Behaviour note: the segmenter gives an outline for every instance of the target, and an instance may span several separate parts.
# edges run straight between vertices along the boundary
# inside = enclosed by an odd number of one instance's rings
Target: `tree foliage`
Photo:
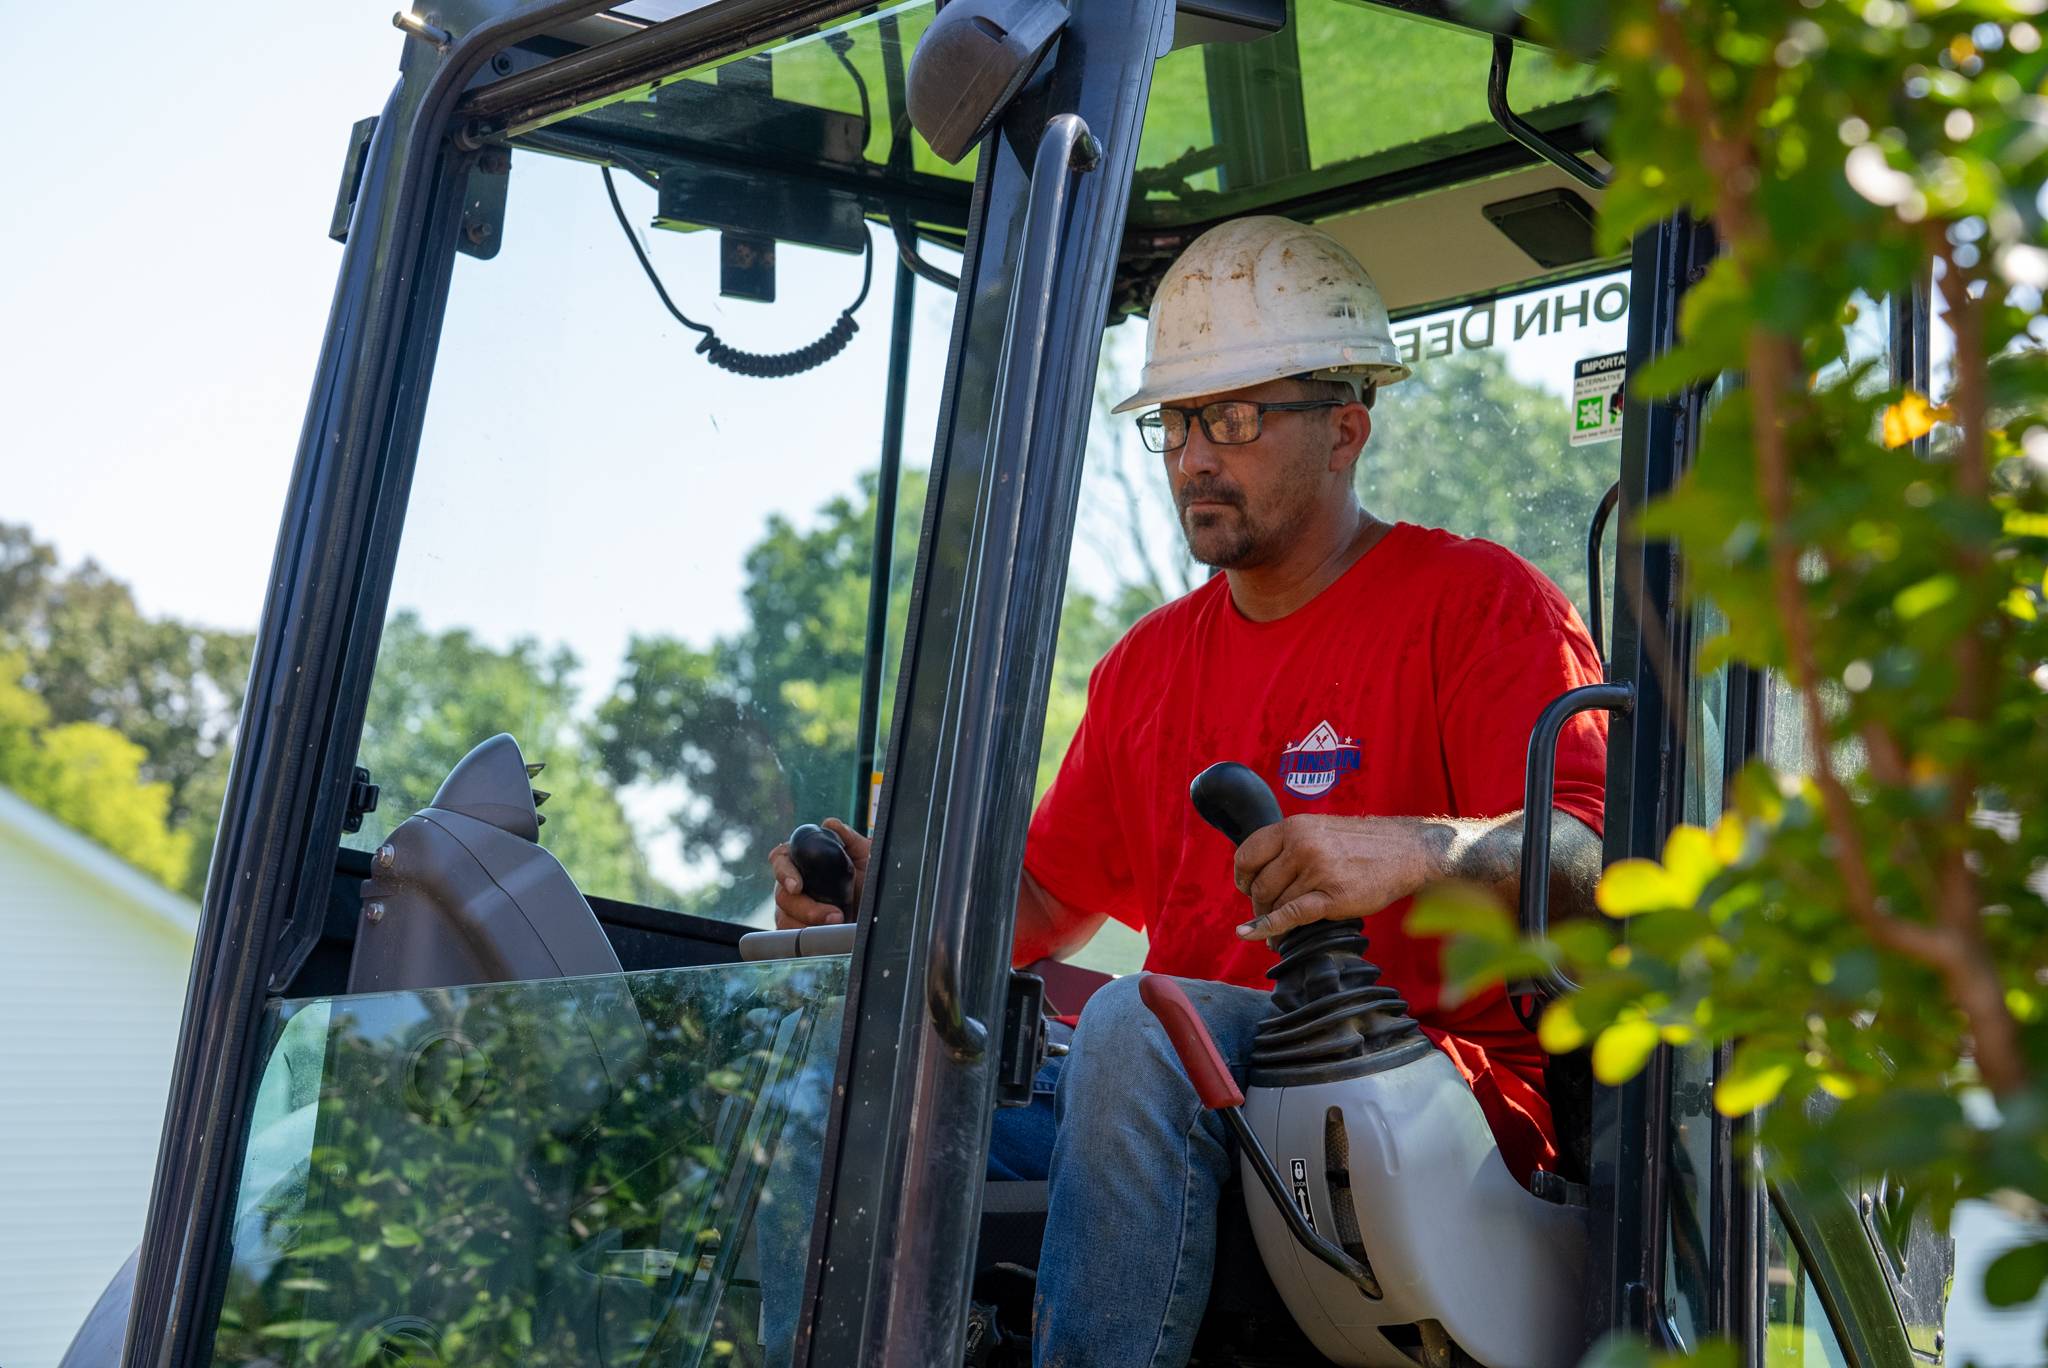
[[[196,897],[204,880],[250,658],[251,634],[213,629],[142,613],[128,587],[90,560],[65,571],[53,551],[23,526],[0,523],[0,649],[21,661],[21,685],[39,700],[54,728],[83,723],[127,739],[139,752],[133,771],[163,808],[162,818],[187,854],[187,865],[173,871],[159,862],[160,850],[139,863],[170,885]],[[124,805],[127,770],[98,733],[81,732],[68,743],[94,751],[93,762],[70,781],[75,786],[111,784],[89,800],[81,787],[71,805],[81,813],[105,803]]]
[[[708,868],[689,910],[735,920],[751,920],[766,898],[766,853],[799,823],[835,814],[854,819],[858,718],[878,480],[872,472],[863,477],[857,497],[839,496],[825,504],[808,530],[777,514],[746,556],[745,629],[701,646],[666,635],[633,638],[618,680],[596,714],[595,733],[601,761],[616,784],[679,787],[668,818],[687,853]],[[883,713],[885,733],[915,561],[926,476],[904,472],[894,535]]]
[[[2039,1214],[2048,1196],[2048,917],[2041,872],[2048,841],[2048,624],[2042,616],[2048,532],[2048,359],[2037,344],[2047,265],[2039,191],[2048,167],[2040,99],[2048,67],[2032,4],[1882,0],[1660,4],[1653,0],[1541,0],[1529,14],[1541,33],[1598,63],[1616,92],[1607,148],[1616,170],[1599,229],[1609,249],[1680,212],[1712,224],[1723,252],[1685,298],[1679,345],[1633,379],[1639,397],[1671,396],[1739,374],[1711,407],[1689,475],[1642,525],[1683,549],[1693,598],[1726,622],[1701,653],[1703,671],[1736,661],[1773,673],[1805,739],[1805,763],[1784,774],[1759,764],[1738,778],[1719,826],[1676,830],[1659,861],[1626,861],[1607,872],[1598,896],[1608,920],[1520,946],[1497,913],[1443,902],[1418,914],[1466,932],[1454,951],[1473,983],[1543,963],[1567,965],[1584,989],[1548,1009],[1542,1035],[1553,1050],[1590,1043],[1595,1071],[1609,1083],[1634,1075],[1659,1044],[1738,1042],[1715,1101],[1729,1115],[1772,1105],[1761,1138],[1783,1173],[1818,1177],[1887,1171],[1936,1205],[1996,1193]],[[1939,395],[1920,394],[1849,351],[1849,330],[1869,302],[1931,285],[1953,338],[1953,379]],[[2048,1261],[2035,1253],[2008,1264],[2002,1296],[2036,1295]],[[1965,1109],[1970,1094],[1990,1099],[1988,1120]]]
[[[379,816],[372,820],[390,827],[429,803],[449,771],[477,744],[500,732],[511,732],[528,761],[548,766],[534,782],[551,795],[542,810],[541,844],[554,853],[585,891],[658,905],[672,904],[678,895],[654,877],[618,795],[604,775],[586,722],[576,715],[576,658],[563,647],[549,651],[527,638],[498,651],[480,643],[465,629],[430,632],[415,611],[400,610],[387,621],[358,758],[382,789]],[[365,840],[381,828],[365,827]]]
[[[762,1298],[780,1298],[786,1319],[800,1293],[829,1073],[836,1055],[846,969],[843,960],[813,960],[359,996],[302,1008],[276,1039],[257,1097],[212,1361],[223,1364],[350,1368],[354,1365],[708,1363],[747,1368],[762,1364]]]
[[[171,828],[169,784],[144,779],[145,752],[113,729],[90,722],[53,723],[48,705],[22,685],[23,668],[19,657],[0,654],[0,784],[103,846],[123,860],[169,886],[178,887],[191,868],[191,833]]]
[[[1376,514],[1497,541],[1538,565],[1583,610],[1588,590],[1583,550],[1590,517],[1616,474],[1613,445],[1571,449],[1565,407],[1557,396],[1517,380],[1508,370],[1502,349],[1468,351],[1419,364],[1413,377],[1383,394],[1374,410],[1375,430],[1359,461],[1356,480],[1362,498]]]

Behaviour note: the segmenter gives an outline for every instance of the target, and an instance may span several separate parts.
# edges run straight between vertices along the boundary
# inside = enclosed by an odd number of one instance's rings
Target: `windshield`
[[[847,962],[834,958],[283,1002],[270,1008],[268,1061],[260,1084],[235,1206],[231,1259],[212,1361],[240,1365],[484,1362],[619,1365],[659,1362],[761,1363],[765,1338],[785,1351],[802,1282],[829,1075],[836,1057]]]
[[[515,135],[483,156],[501,175],[503,222],[466,233],[456,264],[358,760],[383,789],[379,815],[348,841],[364,849],[431,799],[453,765],[481,740],[511,732],[547,794],[541,838],[584,892],[763,926],[769,919],[766,852],[798,823],[832,815],[866,826],[885,740],[915,557],[952,295],[900,269],[891,218],[911,228],[964,213],[966,184],[922,171],[930,155],[908,132],[891,139],[905,53],[932,9],[905,5],[648,85]],[[957,256],[926,239],[925,258],[957,269]],[[891,373],[891,339],[900,313],[903,369]],[[721,143],[723,121],[745,129],[748,146]],[[799,359],[766,364],[739,353],[792,354]]]
[[[1157,66],[1140,152],[1130,223],[1142,228],[1209,222],[1409,171],[1507,141],[1486,110],[1491,41],[1488,36],[1346,0],[1292,0],[1285,29],[1254,42],[1214,42],[1173,52]],[[1511,69],[1510,106],[1544,131],[1568,129],[1587,116],[1596,90],[1589,70],[1526,50]]]

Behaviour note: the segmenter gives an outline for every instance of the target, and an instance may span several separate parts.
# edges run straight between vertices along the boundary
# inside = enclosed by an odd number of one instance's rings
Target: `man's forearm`
[[[1013,942],[1013,966],[1022,967],[1043,958],[1061,959],[1087,943],[1107,918],[1102,914],[1087,914],[1071,909],[1046,892],[1027,871],[1022,877],[1016,911],[1016,930]]]
[[[1429,818],[1418,821],[1432,863],[1432,879],[1458,879],[1490,888],[1511,904],[1519,899],[1524,816],[1518,812],[1493,819]],[[1600,873],[1601,841],[1589,827],[1566,812],[1554,811],[1551,843],[1550,912],[1554,921],[1592,914],[1593,890]]]

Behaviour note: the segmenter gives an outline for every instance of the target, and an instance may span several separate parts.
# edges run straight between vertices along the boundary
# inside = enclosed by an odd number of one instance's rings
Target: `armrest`
[[[748,962],[850,953],[854,944],[856,923],[842,923],[824,926],[756,931],[742,935],[738,944],[742,960]]]

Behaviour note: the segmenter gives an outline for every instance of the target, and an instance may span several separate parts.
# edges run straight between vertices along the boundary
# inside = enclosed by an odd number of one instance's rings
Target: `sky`
[[[0,279],[0,471],[6,481],[0,517],[27,524],[70,564],[89,557],[132,586],[145,612],[241,631],[255,626],[342,248],[325,236],[351,124],[383,106],[404,44],[388,3],[280,6],[254,26],[199,23],[192,5],[136,7],[101,68],[107,97],[87,98],[53,54],[76,38],[51,7],[25,9],[0,71],[23,107],[63,112],[67,137],[18,141],[0,250],[30,266]],[[878,461],[893,271],[884,241],[855,339],[842,356],[798,380],[750,381],[709,368],[644,280],[591,166],[515,153],[502,250],[489,262],[458,255],[391,600],[437,630],[461,626],[496,648],[525,636],[576,654],[584,708],[604,697],[633,634],[670,634],[700,645],[744,627],[745,556],[775,515],[804,527]],[[631,222],[681,308],[747,350],[783,351],[816,338],[858,291],[860,258],[784,246],[774,305],[719,300],[713,283],[714,237],[651,229],[652,192],[623,176],[619,188]],[[1098,470],[1114,458],[1141,484],[1161,479],[1120,419],[1114,437],[1095,436],[1072,581],[1107,591],[1131,571],[1124,501]],[[943,289],[917,285],[905,461],[929,462],[953,300]],[[1513,371],[1564,396],[1575,358],[1621,347],[1623,323],[1596,319],[1509,343],[1507,315],[1497,330]],[[1142,322],[1108,334],[1114,389],[1133,382],[1143,351]],[[1177,533],[1155,488],[1137,516],[1158,560],[1175,547]],[[1416,344],[1426,367],[1432,334],[1418,319]]]
[[[350,125],[378,110],[394,81],[403,36],[391,27],[392,0],[326,0],[241,12],[187,3],[119,6],[116,40],[88,54],[77,8],[3,0],[8,41],[0,46],[0,89],[51,127],[42,135],[18,121],[0,212],[0,366],[0,517],[29,524],[69,562],[89,555],[133,585],[145,609],[243,629],[255,622],[341,249],[325,235]]]
[[[189,4],[137,6],[123,13],[121,41],[95,59],[95,95],[54,54],[76,46],[76,21],[61,8],[8,2],[10,37],[0,70],[17,107],[61,117],[66,136],[14,141],[0,250],[23,267],[0,277],[1,516],[28,524],[69,563],[89,556],[133,586],[145,610],[243,630],[255,622],[342,248],[325,235],[350,125],[383,104],[405,39],[390,26],[391,0],[276,6],[250,24]],[[614,479],[513,482],[488,516],[449,514],[483,533],[429,553],[426,503],[412,510],[400,587],[430,553],[449,565],[509,567],[513,542],[546,558],[541,619],[561,620],[593,666],[622,646],[623,612],[607,625],[579,619],[591,583],[651,584],[688,574],[693,638],[734,624],[739,553],[771,506],[800,514],[872,461],[891,274],[884,259],[850,354],[801,382],[738,382],[708,371],[647,293],[588,168],[517,166],[506,247],[495,263],[460,258],[420,465],[423,481],[549,407],[503,398],[533,378],[535,325],[568,339],[613,338],[548,363],[546,385],[654,396],[661,413],[575,405],[584,440],[570,443],[562,403],[539,431],[581,466],[604,440],[639,457],[665,449],[672,470],[713,438],[721,452],[778,450],[774,462],[720,460],[713,520],[703,489],[664,488],[638,502],[696,509],[657,557],[647,541],[613,534],[596,560],[577,521],[620,506]],[[809,341],[851,296],[853,260],[785,249],[782,305],[724,304],[698,289],[693,302],[740,345],[770,350]],[[916,338],[910,460],[928,451],[950,300],[925,285]],[[657,232],[650,248],[688,309],[690,270],[710,241]],[[574,294],[511,287],[556,269],[543,251],[572,252],[581,274]],[[496,597],[500,617],[475,623],[492,640],[516,632],[514,599]],[[629,181],[620,191],[639,215],[649,198]]]

